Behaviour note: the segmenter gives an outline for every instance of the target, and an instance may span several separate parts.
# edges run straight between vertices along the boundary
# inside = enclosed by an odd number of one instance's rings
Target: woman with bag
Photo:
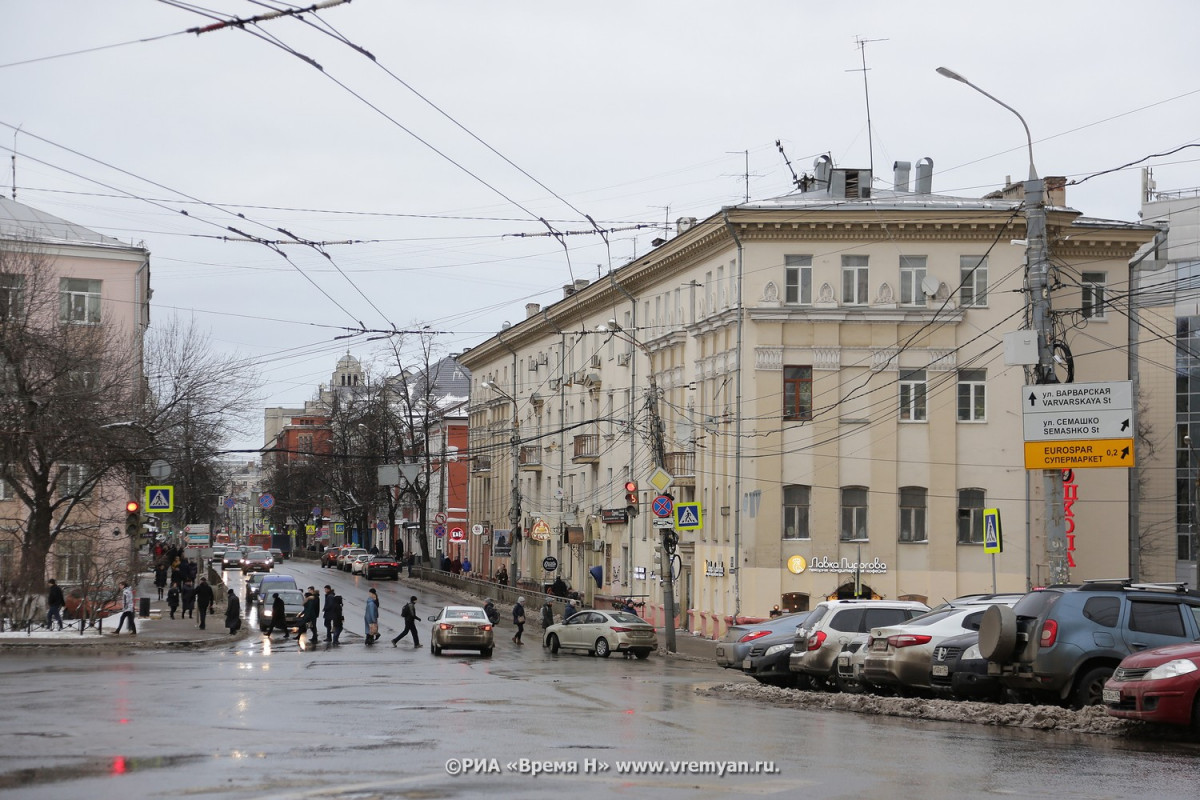
[[[522,636],[525,620],[524,597],[519,597],[512,613],[514,625],[516,626],[516,633],[513,637],[513,641],[518,645],[522,645]]]
[[[371,645],[380,638],[378,632],[379,602],[376,589],[370,588],[368,595],[364,620],[366,625],[366,645]]]

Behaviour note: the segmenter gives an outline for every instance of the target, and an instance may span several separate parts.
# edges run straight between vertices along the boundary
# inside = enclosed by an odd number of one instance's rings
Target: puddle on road
[[[209,756],[189,755],[185,756],[162,756],[143,758],[127,758],[123,756],[87,759],[71,764],[17,770],[0,775],[0,792],[11,789],[107,775],[119,775],[133,772],[172,767],[202,760]]]

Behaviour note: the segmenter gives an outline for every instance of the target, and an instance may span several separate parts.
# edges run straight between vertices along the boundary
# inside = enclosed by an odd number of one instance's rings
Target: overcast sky
[[[630,228],[716,212],[724,205],[787,194],[792,178],[774,143],[778,138],[797,171],[809,170],[815,155],[828,152],[840,167],[868,167],[873,150],[877,186],[889,188],[893,161],[933,158],[935,193],[977,197],[1027,173],[1024,131],[1011,113],[933,70],[949,66],[1021,112],[1030,126],[1039,173],[1078,179],[1200,140],[1200,79],[1195,44],[1200,2],[847,2],[537,2],[356,0],[311,16],[195,35],[183,31],[223,18],[252,16],[284,3],[212,0],[196,5],[148,0],[0,0],[0,194],[12,195],[9,156],[16,150],[16,199],[119,239],[144,242],[152,253],[153,319],[192,314],[218,347],[261,364],[263,406],[301,406],[347,349],[369,362],[380,343],[337,338],[361,323],[370,329],[431,327],[443,352],[459,352],[523,317],[525,302],[551,303],[572,278],[593,278],[645,252],[662,230]],[[1140,201],[1140,164],[1068,189],[1068,204],[1091,216],[1136,220]],[[1200,147],[1150,160],[1160,191],[1200,186]],[[291,263],[262,244],[221,240],[228,228],[275,241],[281,228],[325,247],[282,246]],[[542,237],[542,216],[561,232],[591,229],[583,214],[612,229],[610,248],[597,236],[568,236],[569,257],[557,240]],[[873,136],[869,147],[858,38],[865,44]],[[261,420],[253,421],[255,435],[233,446],[261,445]]]

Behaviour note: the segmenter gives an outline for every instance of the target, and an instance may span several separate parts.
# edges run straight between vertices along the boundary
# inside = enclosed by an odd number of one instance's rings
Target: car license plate
[[[838,661],[839,665],[848,666],[850,663],[850,654],[839,654]]]
[[[454,632],[456,635],[469,636],[474,636],[476,633],[476,629],[471,626],[458,626],[454,628]]]
[[[944,677],[948,676],[949,670],[947,665],[933,665],[931,668],[931,673],[933,676]]]
[[[1121,700],[1121,694],[1119,690],[1109,689],[1105,688],[1102,692],[1102,698],[1104,703],[1109,704],[1119,704]]]
[[[872,640],[871,649],[873,651],[886,651],[888,648],[888,642],[886,638]]]
[[[751,668],[752,663],[750,658],[746,658],[743,660],[742,669],[747,670]]]

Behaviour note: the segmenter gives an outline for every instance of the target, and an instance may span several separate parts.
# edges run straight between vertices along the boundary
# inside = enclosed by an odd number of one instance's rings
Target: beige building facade
[[[715,636],[733,619],[765,617],[774,604],[798,610],[835,595],[935,600],[993,589],[1018,591],[1047,580],[1040,473],[1025,471],[1021,388],[1028,382],[1024,366],[1006,363],[1005,335],[1028,327],[1023,214],[1018,191],[980,199],[932,195],[932,161],[920,161],[915,192],[908,189],[907,168],[898,171],[894,190],[874,190],[870,171],[839,169],[819,158],[800,192],[725,209],[704,220],[680,219],[676,236],[597,282],[564,287],[564,299],[545,308],[530,306],[524,319],[459,358],[473,373],[471,516],[507,529],[514,487],[522,505],[513,568],[535,585],[549,578],[541,559],[554,554],[569,580],[601,603],[624,596],[645,598],[647,616],[661,615],[663,570],[668,561],[652,523],[650,476],[659,460],[675,480],[667,490],[677,503],[699,503],[703,524],[679,535],[676,593],[681,626]],[[1066,205],[1060,188],[1049,195],[1048,230],[1055,275],[1056,336],[1073,355],[1075,382],[1124,381],[1128,327],[1112,297],[1127,284],[1130,257],[1156,233],[1148,226],[1086,218]],[[1127,574],[1129,540],[1128,469],[1080,469],[1067,477],[1072,580]],[[983,511],[1000,510],[1005,550],[994,558],[983,550]],[[623,522],[625,480],[638,481],[641,514]],[[1146,342],[1141,357],[1170,363],[1170,343]],[[654,457],[649,433],[661,418],[666,457]],[[1145,457],[1172,460],[1174,452],[1145,449]],[[538,519],[549,538],[530,538]]]

